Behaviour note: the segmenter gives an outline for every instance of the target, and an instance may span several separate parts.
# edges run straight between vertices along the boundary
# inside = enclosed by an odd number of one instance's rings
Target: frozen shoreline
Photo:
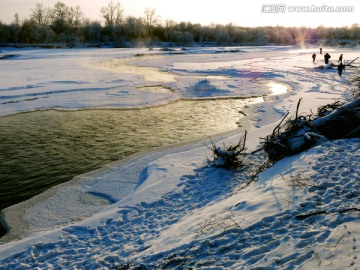
[[[109,85],[117,91],[118,86],[113,86],[114,82],[133,81],[136,77],[138,82],[126,85],[136,93],[127,93],[126,103],[117,103],[116,95],[110,95],[111,102],[110,109],[156,106],[161,99],[165,99],[159,103],[167,103],[174,99],[198,99],[194,89],[180,95],[176,92],[172,94],[141,91],[141,100],[146,100],[146,104],[139,100],[137,88],[141,85],[157,82],[148,74],[153,74],[161,79],[162,75],[168,73],[159,70],[162,56],[154,56],[153,51],[149,52],[144,49],[128,50],[95,50],[105,54],[101,57],[98,55],[92,59],[87,59],[88,55],[93,55],[93,49],[77,50],[26,50],[15,51],[20,56],[14,60],[27,62],[34,58],[35,62],[46,63],[50,59],[64,56],[64,63],[68,63],[71,68],[75,73],[70,75],[78,79],[70,79],[53,81],[44,81],[53,75],[44,73],[44,78],[37,78],[37,72],[28,74],[29,70],[26,65],[18,71],[30,76],[35,76],[30,80],[36,82],[21,87],[22,81],[15,81],[20,86],[12,86],[7,89],[0,90],[2,100],[11,100],[5,102],[6,110],[1,110],[0,113],[11,114],[17,112],[52,109],[74,110],[85,109],[102,109],[103,103],[97,104],[90,103],[81,108],[83,102],[80,95],[73,96],[75,90],[57,90],[64,85],[71,87],[86,84],[83,77],[90,76],[88,72],[94,69],[104,76],[102,85]],[[50,189],[45,192],[26,201],[3,210],[2,215],[10,233],[0,239],[0,244],[20,237],[51,228],[64,226],[88,217],[100,211],[107,206],[125,197],[133,192],[137,186],[139,171],[146,167],[147,161],[143,161],[140,168],[135,168],[136,175],[126,173],[125,180],[113,179],[117,177],[117,171],[106,180],[96,180],[82,175],[78,176],[73,180]],[[223,90],[217,91],[218,86],[213,86],[206,81],[200,92],[199,99],[238,98],[238,92],[224,92],[226,96],[220,96]],[[122,66],[130,61],[138,64],[139,59],[149,61],[156,69],[144,67],[138,70],[133,66],[129,73]],[[49,101],[49,92],[55,102],[66,102],[68,105],[60,107]],[[81,78],[77,78],[80,74],[74,71],[85,65],[87,68]],[[87,88],[80,88],[79,92],[89,100]],[[181,78],[173,88],[184,88],[184,82]],[[212,48],[207,48],[200,51],[203,59],[202,54],[217,51]],[[42,85],[50,87],[50,91],[38,92]],[[143,57],[130,57],[139,51],[146,55]],[[55,70],[61,71],[64,65],[61,61],[58,66],[54,66]],[[100,68],[93,64],[99,61],[106,64],[103,68],[101,63]],[[118,76],[120,71],[121,79],[108,79],[112,75]],[[195,75],[195,84],[201,80],[201,75]],[[123,183],[121,188],[115,187],[114,181]],[[24,97],[30,97],[34,95],[38,98],[30,100],[23,100]],[[194,56],[199,60],[198,52],[192,52],[189,57]],[[264,94],[268,87],[264,85],[259,88]],[[20,95],[12,95],[11,91],[24,92]],[[95,94],[90,100],[96,100],[99,95]],[[186,149],[191,148],[191,142],[188,141]],[[109,182],[110,187],[104,186],[104,181]],[[218,76],[216,73],[212,81],[217,81]],[[108,170],[109,164],[99,171]],[[109,60],[113,68],[106,67]],[[8,77],[10,77],[12,69],[8,69]],[[60,71],[59,77],[67,76]],[[73,64],[74,57],[79,63]],[[96,171],[84,175],[94,175]],[[145,77],[140,80],[137,75]],[[8,62],[17,66],[16,62]],[[247,98],[247,94],[239,98]],[[228,134],[236,133],[238,131],[232,131]],[[105,68],[105,73],[99,72]],[[66,207],[63,201],[66,197]],[[41,98],[47,102],[40,102]],[[199,143],[205,139],[198,139]],[[151,54],[148,58],[145,53]],[[95,88],[101,91],[102,87]],[[32,107],[27,106],[30,102]],[[176,145],[174,149],[169,152],[175,151]],[[61,97],[64,93],[66,97]],[[97,178],[102,179],[102,175]],[[270,51],[270,55],[274,54]]]
[[[150,150],[135,154],[123,160],[108,164],[97,170],[78,175],[71,180],[53,187],[38,195],[30,199],[2,210],[2,216],[7,222],[10,232],[0,239],[0,244],[7,243],[15,240],[24,238],[43,231],[51,230],[55,228],[61,228],[88,218],[95,214],[99,213],[106,208],[119,201],[125,200],[130,195],[145,181],[142,175],[146,170],[147,165],[156,160],[165,156],[204,147],[204,143],[210,144],[209,137],[205,137]],[[244,131],[243,127],[220,134],[211,137],[214,142],[222,141],[230,136],[236,137]],[[241,122],[245,127],[250,125],[246,118]],[[51,213],[48,217],[47,212]]]
[[[194,175],[196,171],[203,167],[202,161],[211,154],[208,149],[202,145],[203,140],[199,140],[196,144],[185,144],[178,147],[174,146],[148,153],[142,153],[122,162],[79,177],[72,184],[67,183],[49,191],[49,196],[45,193],[25,203],[36,207],[26,210],[26,214],[33,222],[33,228],[31,238],[2,245],[0,251],[0,259],[5,258],[11,254],[25,249],[28,244],[34,245],[41,235],[44,242],[55,241],[63,232],[57,229],[53,230],[54,222],[58,222],[55,226],[65,226],[64,231],[71,230],[72,226],[67,221],[61,220],[56,216],[43,224],[35,222],[39,218],[39,214],[45,210],[52,210],[53,205],[63,204],[64,195],[73,197],[77,202],[81,192],[88,192],[91,196],[83,199],[88,199],[86,207],[92,211],[93,217],[79,222],[76,226],[94,228],[116,217],[118,209],[129,207],[136,207],[139,202],[149,203],[155,202],[170,191],[179,189],[178,185],[185,174]],[[214,59],[212,63],[205,59],[202,69],[213,74],[232,74],[234,82],[225,84],[220,80],[209,80],[212,87],[207,94],[223,93],[233,88],[243,90],[249,85],[249,80],[245,80],[250,71],[268,75],[260,79],[266,82],[271,81],[290,85],[293,90],[280,96],[268,96],[263,103],[256,104],[248,108],[246,128],[250,128],[248,147],[254,150],[258,145],[261,137],[267,136],[286,111],[294,112],[294,107],[299,97],[302,97],[305,102],[302,106],[301,111],[308,112],[320,105],[324,105],[340,97],[344,88],[341,81],[326,72],[322,78],[319,74],[300,70],[293,67],[293,60],[290,55],[283,56],[284,51],[278,51],[270,58],[272,63],[284,66],[270,69],[265,65],[269,62],[264,59],[251,59],[254,55],[249,52],[248,59],[241,58],[238,63],[242,63],[238,71],[235,67],[236,64],[223,62],[224,58]],[[172,66],[168,65],[167,69],[173,68],[177,72],[200,73],[195,64],[191,63],[180,63]],[[183,96],[193,96],[196,92],[188,87],[189,82],[182,81],[172,86]],[[217,140],[227,143],[238,140],[237,130],[230,133],[221,135]],[[126,192],[120,190],[118,186],[118,174],[124,175],[125,179],[121,180],[126,187]],[[113,194],[117,194],[119,200],[114,204],[104,207],[104,200],[113,200]],[[75,206],[68,218],[81,214]],[[252,85],[251,91],[263,91],[260,84],[256,84],[256,87]],[[251,65],[246,75],[242,67],[245,65]],[[99,178],[104,177],[108,179],[109,185],[103,183]],[[298,61],[308,54],[304,55],[294,57]],[[235,90],[231,94],[235,96],[241,94]],[[307,66],[310,60],[305,59],[303,64]],[[58,199],[54,200],[54,193],[58,193]],[[245,77],[237,77],[233,74],[241,74]],[[120,196],[125,196],[127,200],[121,200]],[[65,208],[61,211],[68,212],[69,208]],[[256,126],[251,128],[250,121]],[[20,205],[18,209],[25,209]],[[161,240],[166,242],[166,237]],[[144,183],[140,187],[138,183]],[[199,79],[192,81],[196,83]]]

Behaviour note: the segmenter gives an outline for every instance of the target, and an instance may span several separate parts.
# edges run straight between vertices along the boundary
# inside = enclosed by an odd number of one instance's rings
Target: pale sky
[[[114,0],[113,2],[120,2],[126,16],[143,17],[146,8],[155,9],[156,13],[162,21],[171,20],[178,22],[185,21],[207,25],[214,23],[224,24],[231,23],[241,26],[274,26],[278,25],[285,26],[303,26],[316,27],[320,25],[333,27],[340,26],[350,26],[355,23],[360,23],[360,1],[356,0],[328,0],[324,1],[314,0],[247,0],[243,1],[239,0],[156,0]],[[41,3],[47,7],[53,7],[58,0],[0,0],[0,22],[9,23],[13,21],[15,13],[18,13],[21,21],[29,16],[36,3]],[[102,21],[100,9],[108,4],[111,0],[59,0],[69,6],[80,6],[86,17],[95,20]],[[328,12],[324,11],[302,12],[289,12],[290,6],[301,6],[299,5],[320,7],[325,5],[331,8],[335,8],[341,6],[353,7],[353,11],[349,12]],[[281,5],[274,8],[280,11],[275,11],[273,6],[269,6],[269,4]]]

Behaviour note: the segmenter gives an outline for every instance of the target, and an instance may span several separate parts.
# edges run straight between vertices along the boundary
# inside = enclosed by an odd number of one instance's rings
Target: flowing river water
[[[162,106],[138,109],[94,109],[59,111],[53,110],[35,111],[0,117],[0,210],[28,199],[46,190],[55,185],[71,180],[75,176],[97,169],[109,163],[123,159],[135,153],[180,142],[206,137],[236,129],[240,118],[244,117],[243,111],[244,105],[260,100],[255,98],[229,98],[225,99],[181,100]],[[143,71],[136,68],[129,70],[134,73]],[[144,69],[148,72],[157,73],[156,69]],[[274,93],[277,87],[269,85]]]
[[[232,130],[237,128],[237,121],[243,117],[242,110],[245,104],[249,103],[250,99],[220,99],[218,100],[192,101],[186,100],[171,103],[163,106],[140,109],[98,110],[61,111],[51,110],[30,112],[0,117],[0,177],[2,181],[0,188],[0,203],[1,209],[25,200],[57,184],[70,180],[75,176],[98,168],[108,163],[122,159],[134,153],[146,150]]]

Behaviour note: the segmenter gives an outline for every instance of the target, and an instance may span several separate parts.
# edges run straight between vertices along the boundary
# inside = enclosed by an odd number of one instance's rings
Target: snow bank
[[[306,269],[321,267],[342,269],[344,265],[355,268],[358,263],[357,240],[360,234],[360,223],[358,217],[360,141],[356,139],[329,142],[298,155],[284,159],[260,175],[258,180],[244,189],[244,184],[262,161],[261,152],[255,155],[244,170],[235,172],[206,167],[202,164],[211,151],[201,143],[170,148],[142,154],[126,161],[84,176],[49,191],[15,209],[26,212],[24,227],[28,236],[14,235],[23,239],[0,245],[0,269],[99,268],[111,268],[128,263],[135,267],[143,264],[152,269],[184,267],[215,269],[300,267]],[[115,55],[124,58],[123,51],[50,51],[44,56],[42,51],[19,52],[24,60],[28,57],[27,67],[19,71],[24,77],[14,84],[13,74],[18,68],[12,63],[8,64],[8,78],[0,90],[2,99],[15,102],[3,104],[2,114],[38,109],[39,103],[28,102],[9,94],[12,86],[25,100],[33,90],[26,85],[36,85],[34,92],[38,91],[42,82],[56,90],[63,82],[71,90],[78,89],[82,95],[67,95],[61,102],[74,105],[65,108],[76,108],[85,103],[81,97],[84,93],[89,94],[88,100],[98,100],[97,91],[83,92],[78,85],[86,77],[93,71],[93,79],[104,89],[123,83],[116,91],[119,98],[105,100],[107,105],[120,107],[149,105],[181,97],[196,97],[197,92],[212,94],[215,88],[218,96],[260,96],[271,93],[265,84],[274,82],[288,86],[288,91],[280,96],[265,96],[263,102],[248,107],[245,113],[255,126],[249,132],[247,143],[250,152],[259,147],[261,137],[268,135],[286,112],[294,112],[298,98],[303,97],[302,112],[308,113],[315,108],[347,95],[343,79],[336,77],[337,72],[302,69],[294,66],[294,62],[311,67],[312,62],[301,54],[288,53],[277,48],[269,48],[260,53],[252,48],[246,52],[210,55],[197,51],[186,57],[174,56],[145,61],[140,65],[156,67],[179,76],[177,81],[165,83],[174,90],[170,97],[151,92],[145,96],[132,89],[145,84],[141,76],[88,69],[78,72],[79,63],[87,64],[111,59]],[[42,73],[29,70],[37,64],[29,59],[49,62],[55,56],[64,67],[57,66],[60,78],[54,78],[54,86],[49,82],[52,72],[42,69]],[[197,91],[194,85],[205,78],[216,87],[208,91]],[[217,144],[237,142],[240,135],[232,133],[216,139]],[[68,57],[73,61],[77,53],[79,62],[73,65],[71,78],[65,78],[68,71],[67,63],[60,60]],[[49,219],[37,218],[45,210]],[[349,59],[359,52],[348,50]],[[86,103],[90,108],[105,105]],[[51,102],[40,108],[55,106]],[[204,75],[226,77],[204,78]],[[77,205],[80,198],[87,203]],[[84,220],[77,222],[72,215]],[[71,207],[74,202],[74,213]],[[58,96],[54,95],[54,103]]]

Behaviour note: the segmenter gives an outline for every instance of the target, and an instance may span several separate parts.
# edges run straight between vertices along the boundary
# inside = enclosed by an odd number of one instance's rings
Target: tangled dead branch
[[[215,231],[218,229],[220,229],[224,231],[230,228],[241,228],[240,224],[234,220],[235,216],[234,213],[230,212],[230,214],[223,216],[217,216],[213,215],[208,219],[206,220],[200,229],[201,234],[202,233],[206,233]]]
[[[302,99],[298,101],[294,117],[289,117],[289,112],[285,115],[278,125],[274,128],[272,133],[264,138],[263,147],[257,150],[264,150],[267,156],[267,160],[251,177],[249,183],[255,180],[258,173],[265,169],[284,157],[293,155],[304,151],[316,145],[329,140],[344,138],[360,138],[360,96],[351,102],[344,105],[339,101],[318,108],[317,114],[303,115],[299,115],[299,110]],[[227,168],[239,168],[244,166],[244,160],[247,155],[245,152],[246,148],[245,145],[247,133],[246,131],[235,146],[221,147],[216,146],[211,139],[212,145],[210,148],[213,153],[213,160],[207,160],[208,166],[213,166]],[[360,76],[356,78],[358,92],[360,92]]]
[[[301,99],[299,99],[297,106],[296,112],[294,118],[288,118],[289,114],[288,112],[274,129],[271,135],[269,135],[264,139],[264,150],[267,154],[269,159],[273,163],[283,158],[305,150],[309,148],[318,142],[326,140],[326,138],[320,134],[319,134],[311,127],[310,123],[313,119],[312,115],[305,116],[299,115],[299,110]]]
[[[311,127],[324,136],[329,139],[352,138],[360,138],[360,98],[358,98],[353,101],[342,106],[340,106],[332,112],[324,117],[318,118],[311,122]]]
[[[206,160],[209,166],[221,167],[229,169],[231,168],[236,169],[244,166],[244,159],[246,155],[246,146],[245,148],[247,132],[246,130],[242,136],[241,136],[239,141],[236,145],[232,146],[223,146],[223,148],[216,146],[211,139],[212,145],[210,149],[213,153],[213,160]]]
[[[336,101],[336,102],[322,106],[317,109],[317,116],[322,117],[323,117],[329,114],[344,104],[339,101]]]
[[[268,156],[269,161],[273,163],[285,157],[304,151],[317,144],[328,140],[344,138],[351,138],[360,137],[360,97],[350,103],[344,105],[340,102],[336,102],[319,108],[317,116],[312,115],[304,116],[299,115],[299,107],[302,99],[299,100],[294,118],[289,118],[288,112],[274,129],[271,135],[268,135],[264,140],[264,150]]]

